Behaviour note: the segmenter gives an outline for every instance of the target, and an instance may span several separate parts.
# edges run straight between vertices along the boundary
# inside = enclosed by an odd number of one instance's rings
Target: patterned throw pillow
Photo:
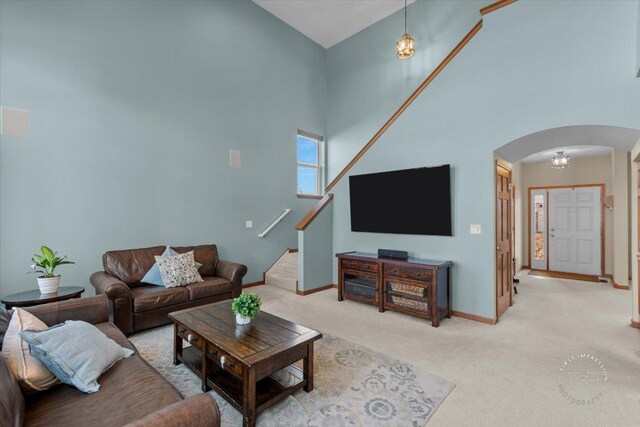
[[[164,286],[157,262],[156,264],[155,262],[152,267],[149,269],[145,275],[141,280],[142,283],[158,286]],[[171,256],[178,255],[178,253],[168,246],[166,246],[165,250],[161,256]],[[195,262],[196,269],[199,269],[203,264]],[[0,314],[0,325],[1,323],[1,312]]]
[[[158,265],[164,286],[167,288],[182,286],[194,283],[204,282],[202,278],[198,272],[195,263],[193,250],[185,253],[171,256],[154,256]]]

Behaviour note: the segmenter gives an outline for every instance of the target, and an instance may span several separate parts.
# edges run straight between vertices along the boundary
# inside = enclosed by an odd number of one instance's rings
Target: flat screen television
[[[353,176],[349,176],[351,230],[355,232],[365,232],[448,236],[452,236],[451,212],[450,164],[436,167],[427,167]]]

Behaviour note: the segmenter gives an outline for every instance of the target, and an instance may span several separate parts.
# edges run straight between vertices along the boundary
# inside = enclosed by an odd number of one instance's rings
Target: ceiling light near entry
[[[403,35],[400,40],[396,43],[397,53],[397,59],[407,59],[412,57],[415,53],[415,41],[407,33],[407,0],[405,0],[404,15],[405,13],[404,20],[405,26],[405,30]]]
[[[565,155],[563,151],[558,151],[556,155],[551,159],[552,164],[552,168],[557,169],[563,169],[569,167],[569,161],[570,157],[566,155]]]

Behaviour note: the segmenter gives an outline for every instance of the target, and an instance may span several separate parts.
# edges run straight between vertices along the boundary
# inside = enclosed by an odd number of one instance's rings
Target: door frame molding
[[[606,184],[602,183],[596,183],[592,184],[561,185],[551,186],[544,186],[528,187],[528,194],[527,204],[528,214],[528,226],[527,224],[528,233],[527,238],[528,242],[528,265],[531,266],[531,208],[530,204],[532,190],[546,190],[547,194],[546,200],[547,204],[546,208],[547,212],[546,222],[547,234],[549,237],[549,223],[548,219],[549,213],[549,190],[554,189],[572,188],[599,187],[601,188],[600,195],[601,217],[600,221],[601,233],[601,270],[600,274],[601,276],[605,274],[605,259],[606,225],[605,221],[606,213],[604,205],[604,199],[606,195]],[[547,236],[545,242],[545,247],[546,253],[548,256],[549,250],[549,240]],[[547,267],[546,271],[549,271],[549,260],[547,256]]]
[[[498,194],[497,181],[498,167],[508,171],[512,188],[513,188],[513,175],[512,166],[508,164],[500,159],[494,159],[494,244],[494,254],[497,256],[495,249],[498,243],[498,221],[497,202]],[[498,279],[497,262],[494,257],[494,287],[495,321],[499,321],[498,308],[499,310],[498,301]],[[512,251],[513,242],[515,237],[513,232],[510,228],[509,232],[511,235],[511,241],[509,247],[510,258],[509,263],[509,270],[511,270],[513,264],[512,260],[514,255],[511,251]],[[514,305],[513,296],[513,277],[515,273],[514,271],[510,271],[511,283],[509,301],[509,306]],[[512,202],[512,192],[510,188],[509,207],[509,218],[513,218],[514,206]]]

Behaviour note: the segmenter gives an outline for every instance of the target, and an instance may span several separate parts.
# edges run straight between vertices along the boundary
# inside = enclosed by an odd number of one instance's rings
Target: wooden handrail
[[[296,230],[301,231],[305,230],[309,225],[321,212],[329,203],[333,198],[333,194],[328,193],[320,200],[318,202],[314,207],[296,226]]]
[[[451,61],[481,29],[483,24],[483,18],[474,26],[454,48],[409,97],[373,137],[367,143],[335,178],[331,182],[326,188],[327,193],[316,205],[296,226],[296,230],[302,231],[306,229],[309,225],[331,201],[334,194],[328,193],[347,173],[379,139],[397,119],[427,87]],[[517,1],[518,0],[501,0],[480,9],[481,17],[502,8]]]
[[[326,188],[327,192],[331,190],[380,138],[397,119],[413,102],[427,87],[465,46],[479,31],[482,27],[483,23],[482,18],[464,37],[445,58],[420,85],[376,133],[368,142],[336,177],[331,182]],[[482,16],[515,2],[517,0],[500,0],[481,9],[480,12]]]
[[[483,16],[506,6],[515,2],[517,0],[501,0],[494,3],[480,9],[480,14]]]

